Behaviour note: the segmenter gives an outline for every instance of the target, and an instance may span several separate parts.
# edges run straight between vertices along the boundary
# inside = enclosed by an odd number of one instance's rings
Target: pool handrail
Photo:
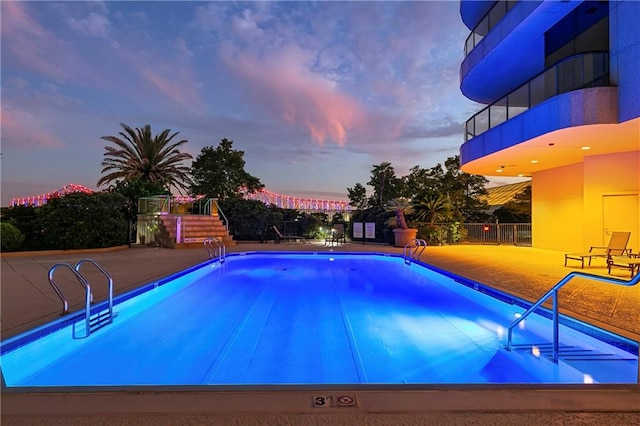
[[[56,263],[50,269],[48,275],[49,282],[58,296],[59,296],[63,303],[63,311],[62,315],[68,314],[68,301],[55,283],[54,276],[54,272],[60,267],[65,267],[69,269],[84,288],[85,290],[85,317],[86,337],[88,337],[90,333],[90,308],[92,300],[92,295],[90,285],[86,279],[73,267],[66,263]]]
[[[506,349],[511,351],[512,336],[513,328],[515,327],[533,312],[541,306],[549,297],[553,297],[553,306],[552,310],[553,318],[553,352],[552,359],[557,363],[559,351],[559,317],[558,300],[557,291],[575,277],[580,277],[591,280],[630,287],[636,285],[640,282],[640,273],[636,274],[631,280],[624,280],[617,278],[585,273],[586,272],[573,271],[567,275],[556,284],[541,297],[529,308],[508,326],[507,333],[507,342]]]
[[[209,259],[213,259],[215,254],[220,262],[220,263],[224,263],[226,256],[226,247],[222,241],[215,237],[207,237],[203,242],[204,247],[208,254]],[[214,243],[216,245],[216,249],[213,248]]]
[[[87,262],[91,263],[107,278],[108,282],[108,314],[107,321],[111,322],[113,318],[113,280],[110,274],[99,264],[94,260],[89,258],[85,258],[77,262],[74,268],[79,274],[81,265]]]
[[[421,255],[427,245],[426,241],[423,239],[415,239],[405,244],[403,251],[403,257],[406,264],[410,265],[413,258],[414,259],[418,259]],[[420,251],[418,254],[418,249]]]

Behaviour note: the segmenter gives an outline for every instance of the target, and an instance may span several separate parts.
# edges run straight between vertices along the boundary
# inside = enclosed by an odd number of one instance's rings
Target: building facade
[[[461,18],[471,32],[464,46],[465,56],[460,69],[461,91],[466,97],[483,105],[465,124],[465,141],[460,149],[461,167],[464,172],[489,176],[530,177],[532,188],[532,243],[533,247],[565,251],[579,251],[607,244],[611,231],[632,231],[629,246],[637,253],[640,247],[640,1],[598,1],[550,0],[544,1],[464,1],[460,3]]]

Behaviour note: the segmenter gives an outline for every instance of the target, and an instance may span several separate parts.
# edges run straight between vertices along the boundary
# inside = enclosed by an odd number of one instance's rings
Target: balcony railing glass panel
[[[608,52],[591,52],[572,56],[563,60],[539,74],[531,80],[513,91],[506,96],[486,107],[468,120],[465,126],[465,142],[493,128],[556,95],[589,87],[605,87],[609,85]]]
[[[471,32],[467,38],[465,44],[465,49],[464,53],[466,57],[481,41],[503,18],[509,11],[515,7],[519,0],[512,0],[508,1],[502,0],[498,0]]]

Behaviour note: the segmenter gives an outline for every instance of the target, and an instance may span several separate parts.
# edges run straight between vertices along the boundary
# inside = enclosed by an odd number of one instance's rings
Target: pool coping
[[[390,386],[338,386],[325,385],[321,386],[285,386],[246,388],[226,387],[215,390],[192,387],[158,387],[151,390],[143,388],[132,390],[97,389],[80,392],[67,388],[35,391],[31,389],[2,393],[2,416],[72,416],[169,414],[174,415],[201,414],[246,414],[250,413],[275,414],[362,413],[366,414],[387,413],[478,412],[510,413],[515,412],[569,412],[640,413],[640,385],[502,385]]]

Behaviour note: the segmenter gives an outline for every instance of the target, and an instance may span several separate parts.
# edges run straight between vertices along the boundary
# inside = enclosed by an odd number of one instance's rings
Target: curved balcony
[[[464,52],[464,56],[466,57],[472,49],[476,47],[480,42],[502,19],[518,2],[511,0],[507,1],[503,0],[498,0],[473,29],[465,41]]]
[[[499,125],[550,98],[566,92],[592,87],[598,87],[609,86],[609,57],[607,52],[588,52],[566,58],[539,74],[531,80],[480,111],[465,122],[465,142]]]

